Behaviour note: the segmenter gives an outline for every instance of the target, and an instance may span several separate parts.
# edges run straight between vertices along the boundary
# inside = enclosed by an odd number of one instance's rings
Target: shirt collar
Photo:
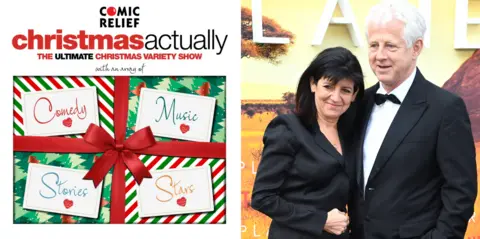
[[[415,79],[417,69],[415,68],[414,70],[408,78],[392,91],[388,94],[393,94],[401,101],[399,102],[403,102],[410,88],[413,83],[414,77]],[[378,88],[377,93],[382,94],[386,94],[386,91],[381,83],[379,85],[379,90]]]

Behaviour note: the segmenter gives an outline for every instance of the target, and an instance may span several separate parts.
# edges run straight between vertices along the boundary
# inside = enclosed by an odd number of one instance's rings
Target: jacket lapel
[[[329,154],[336,159],[337,162],[344,166],[344,161],[343,157],[334,147],[323,134],[320,130],[320,129],[317,123],[313,126],[314,128],[314,138],[316,143],[325,151]],[[342,142],[341,138],[339,142]]]
[[[374,104],[374,98],[375,94],[379,87],[378,83],[373,86],[369,92],[365,94],[364,107],[366,107],[362,110],[363,114],[360,120],[360,126],[361,128],[359,132],[360,136],[359,137],[359,146],[357,147],[356,154],[357,163],[356,164],[356,177],[359,188],[363,195],[364,186],[363,188],[364,183],[363,160],[363,145],[367,127]]]
[[[423,85],[426,81],[417,68],[416,76],[412,85],[391,124],[378,153],[371,172],[368,179],[369,182],[376,176],[390,158],[397,147],[398,147],[405,137],[416,124],[421,117],[428,106],[426,99]]]

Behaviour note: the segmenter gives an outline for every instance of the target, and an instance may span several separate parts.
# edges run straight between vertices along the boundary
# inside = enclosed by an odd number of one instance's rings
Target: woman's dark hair
[[[355,102],[359,102],[363,98],[364,88],[363,73],[358,59],[348,49],[341,47],[335,47],[333,48],[327,48],[318,54],[303,73],[299,81],[296,94],[295,109],[295,113],[305,125],[311,125],[317,122],[317,111],[315,103],[314,93],[311,92],[311,80],[313,80],[316,85],[321,78],[329,79],[335,86],[340,80],[347,79],[352,80],[354,84],[354,92],[358,92],[356,96]]]

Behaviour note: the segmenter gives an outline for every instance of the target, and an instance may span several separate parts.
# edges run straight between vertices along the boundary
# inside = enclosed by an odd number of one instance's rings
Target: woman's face
[[[346,111],[354,100],[356,96],[356,92],[354,92],[354,82],[349,79],[344,79],[339,81],[335,84],[327,79],[322,78],[316,83],[311,79],[311,90],[314,95],[315,101],[318,117],[327,119],[336,120]]]

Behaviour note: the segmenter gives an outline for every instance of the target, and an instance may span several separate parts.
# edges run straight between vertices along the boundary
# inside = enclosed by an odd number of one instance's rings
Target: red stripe
[[[134,180],[128,185],[127,185],[125,194],[126,193],[127,193],[132,189],[135,184],[135,180]]]
[[[171,215],[173,216],[168,216],[167,219],[162,223],[166,224],[171,222],[169,221],[172,221],[175,216]]]
[[[157,156],[147,167],[148,171],[149,170],[162,158],[161,156]],[[127,185],[126,189],[126,193],[127,193],[132,189],[135,184],[135,180],[134,180],[129,184]]]
[[[34,90],[38,91],[42,90],[35,84],[35,82],[31,80],[31,79],[27,76],[22,77],[26,80],[29,85],[31,85],[34,89]]]
[[[58,89],[63,89],[63,88],[53,77],[49,76],[47,76],[47,79]]]
[[[157,156],[147,167],[148,171],[149,170],[162,158],[159,156]],[[126,193],[127,193],[132,189],[135,184],[135,178],[131,183],[127,185],[126,189]]]
[[[212,179],[223,169],[225,168],[225,164],[223,161],[218,168],[212,173]]]
[[[127,210],[125,215],[127,216],[131,214],[133,210],[137,207],[137,201],[135,201],[133,205]]]
[[[142,218],[140,222],[139,223],[139,224],[143,224],[147,222],[146,221],[150,218],[146,217],[148,218]]]
[[[194,223],[197,218],[201,215],[199,212],[198,214],[194,214],[194,217],[193,215],[187,223]]]
[[[103,79],[100,79],[102,78],[97,76],[95,77],[94,77],[100,85],[102,85],[105,90],[107,90],[110,95],[113,95],[113,90],[105,83]]]
[[[147,167],[148,170],[150,170],[161,160],[162,156],[157,156]]]
[[[75,83],[76,84],[81,87],[85,87],[85,86],[77,77],[73,76],[71,76],[71,78]]]
[[[98,101],[98,104],[101,110],[105,112],[110,119],[113,119],[113,113],[107,108],[106,107],[101,101]]]
[[[15,87],[14,87],[13,91],[14,89],[14,94],[17,95],[21,100],[21,94],[19,90]]]
[[[224,210],[218,215],[217,216],[212,222],[212,223],[216,223],[222,218],[225,216],[225,210]]]
[[[17,111],[14,110],[14,116],[23,126],[23,118],[19,115]]]
[[[216,194],[215,192],[214,199],[215,201],[221,194],[225,192],[225,185],[223,186],[222,187]]]
[[[201,166],[206,163],[208,159],[207,158],[203,158],[199,163],[198,162],[196,166]]]
[[[176,161],[170,168],[172,169],[178,167],[179,164],[184,161],[185,158],[180,158],[177,160]]]

